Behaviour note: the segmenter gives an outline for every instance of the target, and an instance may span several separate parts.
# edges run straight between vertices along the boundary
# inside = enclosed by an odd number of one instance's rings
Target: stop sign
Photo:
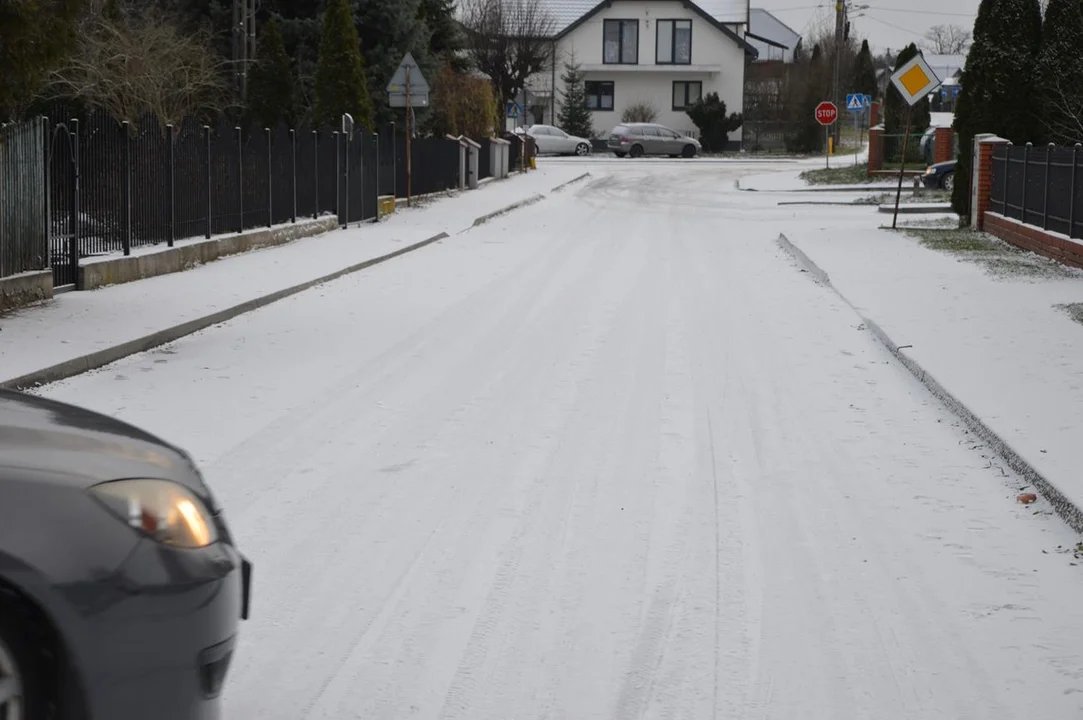
[[[833,124],[837,120],[838,112],[836,105],[829,101],[824,101],[817,105],[815,112],[815,118],[821,125],[828,126]]]

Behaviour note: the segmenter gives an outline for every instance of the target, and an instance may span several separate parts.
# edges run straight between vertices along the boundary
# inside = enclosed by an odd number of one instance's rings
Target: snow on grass
[[[1051,259],[1019,248],[991,235],[968,228],[942,229],[925,229],[909,228],[906,232],[918,238],[923,246],[950,254],[957,258],[977,263],[985,269],[991,276],[1001,278],[1083,278],[1083,271],[1068,267]]]

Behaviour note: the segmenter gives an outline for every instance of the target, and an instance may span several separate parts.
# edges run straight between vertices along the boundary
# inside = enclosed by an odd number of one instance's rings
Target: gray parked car
[[[247,617],[252,566],[236,551],[222,513],[190,458],[182,451],[138,429],[102,415],[38,397],[0,390],[0,720],[207,720],[220,718],[219,697],[232,656],[240,620]]]
[[[699,141],[694,138],[678,133],[667,127],[653,123],[622,123],[614,128],[609,135],[607,148],[619,157],[629,156],[633,158],[649,155],[658,155],[690,158],[696,156],[702,147]]]

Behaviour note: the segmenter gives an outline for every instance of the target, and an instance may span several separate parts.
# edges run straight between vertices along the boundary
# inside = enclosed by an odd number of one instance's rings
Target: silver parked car
[[[549,125],[535,124],[526,130],[526,133],[535,139],[539,154],[573,155],[584,156],[590,154],[591,148],[590,140],[584,138],[571,135],[559,128]]]
[[[607,146],[617,157],[629,156],[633,158],[649,155],[660,155],[690,158],[698,154],[702,148],[700,142],[694,138],[677,132],[667,127],[653,123],[622,123],[614,128],[610,134]]]

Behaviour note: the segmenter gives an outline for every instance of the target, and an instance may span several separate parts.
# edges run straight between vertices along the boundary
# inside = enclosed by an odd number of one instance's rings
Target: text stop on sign
[[[836,105],[828,101],[819,103],[815,110],[815,118],[820,124],[826,126],[832,124],[837,120],[838,112]]]

